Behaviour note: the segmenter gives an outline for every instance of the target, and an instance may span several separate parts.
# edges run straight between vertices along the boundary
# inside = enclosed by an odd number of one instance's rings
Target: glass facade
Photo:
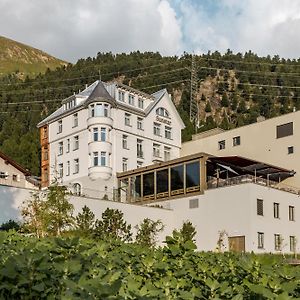
[[[145,200],[159,199],[166,198],[178,195],[187,194],[200,191],[200,159],[169,166],[152,171],[146,170],[134,175],[129,175],[121,179],[120,180],[122,187],[125,181],[128,183],[126,195],[127,201],[134,202]]]

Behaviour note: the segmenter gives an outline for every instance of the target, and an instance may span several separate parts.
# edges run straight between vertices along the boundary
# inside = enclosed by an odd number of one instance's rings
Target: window
[[[165,138],[171,139],[171,132],[172,128],[167,126],[165,126]]]
[[[258,232],[258,249],[263,249],[264,247],[264,233],[260,232]]]
[[[44,128],[43,126],[43,138],[47,138],[48,136],[48,129],[46,125]]]
[[[0,174],[0,179],[7,179],[8,177],[8,173],[6,172],[1,171]]]
[[[93,166],[98,166],[99,165],[98,152],[93,152]]]
[[[63,176],[63,165],[61,162],[58,166],[58,174],[59,178],[62,178]]]
[[[90,116],[93,117],[108,117],[109,115],[109,106],[108,104],[98,103],[96,104],[91,104],[90,107]]]
[[[184,170],[183,165],[179,165],[177,166],[171,167],[171,193],[174,194],[178,194],[183,193],[184,183]]]
[[[80,196],[81,194],[81,185],[79,183],[75,183],[73,186],[73,194],[77,196]]]
[[[143,152],[142,143],[143,141],[139,139],[137,139],[137,157],[142,158],[143,158]]]
[[[235,136],[237,137],[233,137],[233,146],[237,146],[241,144],[241,140],[240,136]]]
[[[143,109],[144,107],[144,100],[142,98],[138,98],[138,108]]]
[[[222,140],[218,142],[218,149],[220,150],[225,149],[225,140]]]
[[[289,221],[295,221],[295,207],[293,206],[289,206]]]
[[[199,206],[199,199],[190,199],[189,202],[189,208],[192,209],[200,207]]]
[[[58,123],[58,133],[62,133],[62,120],[59,120]]]
[[[101,166],[106,166],[106,152],[101,152]]]
[[[134,105],[134,95],[130,94],[129,94],[128,98],[128,102],[130,105]]]
[[[77,127],[78,125],[78,115],[76,112],[73,116],[73,127]]]
[[[167,117],[168,119],[169,115],[169,112],[164,108],[161,107],[156,110],[156,114],[163,117]]]
[[[274,214],[274,218],[279,218],[279,203],[274,203],[273,206]]]
[[[143,166],[143,162],[139,161],[137,161],[137,168],[141,168]]]
[[[79,172],[79,159],[77,158],[78,159],[74,159],[74,174],[80,173]]]
[[[169,187],[169,173],[168,169],[164,169],[162,170],[158,170],[156,173],[156,193],[158,194],[163,193],[167,193],[168,195]],[[157,195],[158,197],[161,195]]]
[[[150,172],[150,173],[143,174],[143,196],[150,196],[154,195],[154,172]]]
[[[104,116],[107,117],[108,117],[108,104],[104,104]]]
[[[79,136],[74,136],[74,141],[73,150],[75,150],[79,149]]]
[[[194,161],[196,162],[187,163],[186,166],[186,186],[187,192],[198,190],[194,188],[196,187],[200,187],[200,168],[199,161]]]
[[[106,128],[105,127],[101,127],[101,141],[106,141]]]
[[[118,91],[118,100],[124,102],[125,100],[125,93],[122,91]]]
[[[295,236],[291,236],[289,237],[290,241],[290,251],[292,252],[296,252],[296,238]]]
[[[264,215],[263,208],[263,200],[261,199],[257,199],[257,215],[263,216]]]
[[[69,176],[70,174],[70,161],[67,161],[67,167],[66,176]]]
[[[154,135],[160,136],[161,135],[160,128],[161,125],[159,123],[155,123],[154,121],[153,130]]]
[[[130,121],[131,115],[129,113],[125,113],[125,125],[130,126],[131,126],[131,122]]]
[[[167,147],[164,147],[164,161],[167,161],[171,159],[171,153],[170,155],[171,151],[171,148]]]
[[[293,122],[290,122],[285,124],[279,125],[277,126],[276,135],[277,138],[280,138],[288,136],[293,135]]]
[[[138,117],[137,120],[137,129],[143,130],[143,118]]]
[[[160,157],[160,145],[159,144],[155,144],[154,142],[153,147],[153,156],[156,157]]]
[[[123,135],[122,138],[122,145],[123,149],[128,149],[128,136],[127,135]]]
[[[93,141],[98,141],[98,128],[93,128]]]
[[[70,139],[67,139],[67,152],[66,150],[67,153],[70,152]]]
[[[274,234],[274,245],[275,251],[280,251],[281,249],[281,245],[282,247],[281,242],[281,238],[280,234]]]
[[[128,167],[127,162],[128,164],[128,159],[127,158],[123,158],[122,161],[122,168],[123,172],[127,171]]]
[[[20,182],[20,175],[18,174],[14,174],[13,177],[13,181],[17,181]]]
[[[294,152],[294,147],[293,146],[289,146],[288,149],[288,154],[293,154]]]
[[[62,155],[63,153],[63,142],[59,142],[58,147],[58,155]]]

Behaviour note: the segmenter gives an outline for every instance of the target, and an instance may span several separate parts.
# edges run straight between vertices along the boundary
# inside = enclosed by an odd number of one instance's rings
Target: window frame
[[[258,232],[258,236],[257,234],[258,240],[258,249],[264,249],[264,233],[262,232]]]
[[[224,150],[226,147],[226,140],[222,140],[218,141],[218,150]]]
[[[233,138],[233,145],[234,147],[237,146],[241,145],[241,136],[236,136],[234,137]]]
[[[289,205],[289,221],[295,221],[295,206]]]
[[[274,202],[273,205],[273,215],[275,219],[280,219],[279,204],[278,202]]]

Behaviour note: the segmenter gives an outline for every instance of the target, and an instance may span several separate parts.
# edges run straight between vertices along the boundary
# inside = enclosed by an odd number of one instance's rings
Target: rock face
[[[67,63],[52,56],[42,51],[20,43],[4,37],[0,36],[0,76],[11,73],[17,73],[21,76],[27,75],[34,76],[40,73],[44,73],[47,69],[54,69],[63,65],[66,65]]]

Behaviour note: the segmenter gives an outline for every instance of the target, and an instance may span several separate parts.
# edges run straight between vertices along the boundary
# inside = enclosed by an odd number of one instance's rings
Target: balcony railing
[[[239,176],[231,178],[225,179],[221,179],[217,180],[216,178],[208,180],[207,185],[207,189],[213,189],[221,187],[229,186],[238,185],[245,183],[254,183],[260,185],[269,187],[299,195],[300,195],[300,190],[295,187],[291,186],[281,183],[266,179],[253,176],[254,175],[241,175],[243,176]]]

